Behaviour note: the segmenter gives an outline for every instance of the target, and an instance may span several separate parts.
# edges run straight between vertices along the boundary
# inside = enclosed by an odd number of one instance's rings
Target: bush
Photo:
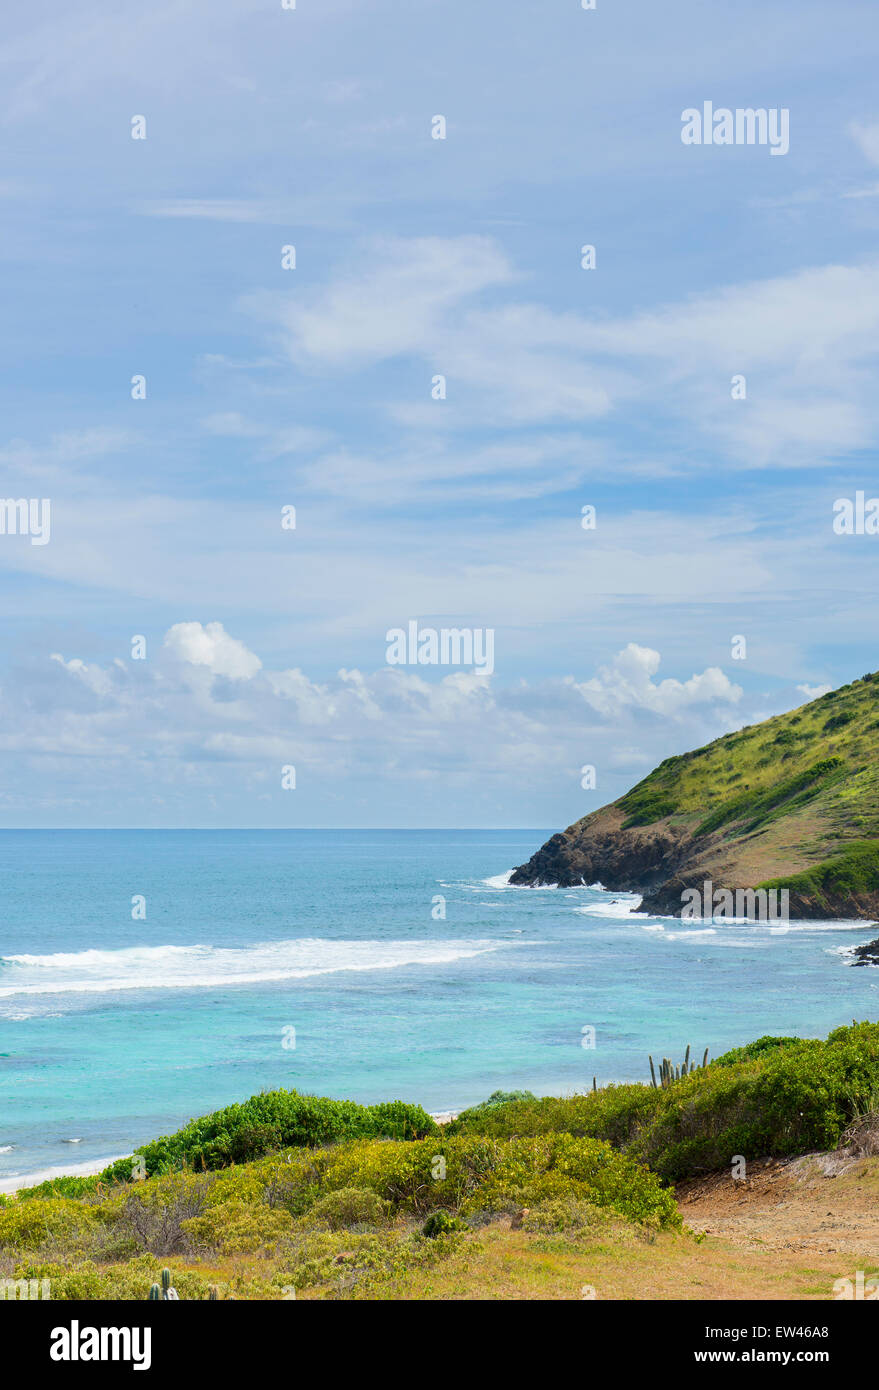
[[[328,1193],[315,1201],[308,1211],[309,1224],[323,1225],[332,1230],[379,1226],[387,1222],[391,1205],[370,1189],[361,1187],[346,1187]]]
[[[357,1137],[419,1138],[439,1131],[433,1119],[419,1106],[396,1101],[371,1106],[304,1095],[294,1091],[280,1090],[261,1094],[189,1122],[173,1134],[144,1145],[132,1158],[119,1160],[107,1167],[100,1176],[103,1181],[132,1181],[135,1159],[142,1158],[147,1177],[187,1167],[209,1170],[248,1162],[289,1146],[313,1147]]]
[[[99,1175],[90,1176],[65,1176],[49,1179],[28,1189],[20,1189],[16,1195],[20,1199],[25,1200],[35,1197],[63,1196],[77,1198],[100,1192],[101,1186],[101,1179]]]
[[[517,1101],[532,1101],[537,1099],[533,1093],[527,1090],[520,1090],[507,1092],[496,1090],[484,1101],[462,1113],[467,1114],[477,1114],[496,1109],[501,1106],[505,1106]]]
[[[774,783],[760,792],[742,794],[720,804],[695,828],[694,835],[701,836],[709,834],[728,824],[746,821],[745,831],[748,833],[776,818],[781,812],[786,813],[813,800],[833,782],[845,775],[845,764],[841,758],[833,756],[821,760],[790,778]],[[758,761],[757,766],[772,763],[771,757]]]
[[[583,1230],[603,1220],[603,1213],[592,1204],[576,1198],[555,1198],[540,1203],[525,1213],[522,1222],[522,1228],[527,1231],[549,1233]]]
[[[293,1232],[292,1218],[286,1210],[234,1200],[212,1206],[201,1214],[182,1221],[183,1233],[192,1246],[221,1251],[224,1255],[250,1253],[258,1251],[272,1253],[282,1241],[289,1238]]]
[[[111,1228],[119,1244],[127,1237],[134,1252],[146,1252],[153,1255],[173,1255],[191,1251],[192,1242],[188,1235],[189,1220],[203,1212],[206,1204],[206,1181],[192,1173],[168,1173],[149,1183],[139,1183],[133,1188],[127,1188],[103,1204],[98,1213]]]
[[[59,1262],[40,1262],[17,1265],[16,1278],[49,1278],[52,1300],[65,1301],[146,1300],[152,1283],[160,1283],[162,1266],[148,1256],[141,1256],[125,1263],[100,1266],[88,1259],[73,1269]],[[211,1285],[207,1278],[185,1270],[173,1269],[172,1282],[182,1300],[207,1300]]]
[[[454,1232],[468,1229],[466,1223],[457,1218],[451,1216],[446,1210],[440,1210],[428,1216],[422,1227],[422,1235],[428,1238],[433,1238]]]
[[[579,1137],[599,1137],[617,1148],[625,1148],[661,1105],[662,1092],[639,1084],[607,1086],[598,1091],[566,1098],[545,1097],[527,1102],[513,1102],[486,1110],[478,1106],[464,1112],[446,1128],[449,1134],[479,1134],[500,1138],[560,1132],[567,1132]]]
[[[509,1209],[511,1205],[529,1205],[549,1198],[573,1196],[610,1208],[631,1219],[672,1227],[680,1224],[672,1194],[640,1164],[601,1141],[563,1133],[501,1141],[467,1135],[447,1140],[376,1144],[357,1142],[315,1156],[323,1186],[335,1189],[352,1186],[367,1187],[397,1208],[421,1213],[440,1207],[463,1213]]]
[[[879,1024],[865,1023],[835,1030],[826,1040],[765,1037],[731,1052],[663,1089],[637,1085],[611,1086],[582,1096],[513,1103],[487,1112],[467,1111],[448,1129],[452,1133],[498,1137],[531,1136],[565,1133],[602,1139],[647,1164],[664,1179],[674,1181],[728,1165],[736,1153],[751,1158],[833,1148],[854,1118],[876,1106],[879,1095]]]
[[[681,1222],[672,1191],[662,1186],[658,1177],[632,1158],[616,1151],[601,1140],[580,1138],[567,1134],[557,1134],[534,1138],[513,1140],[501,1146],[497,1166],[472,1199],[484,1208],[495,1205],[502,1210],[512,1199],[527,1207],[550,1200],[578,1199],[599,1207],[609,1208],[631,1220],[663,1228],[680,1228]]]
[[[794,1037],[766,1035],[742,1047],[730,1050],[713,1060],[712,1066],[726,1066],[764,1056],[768,1053],[778,1049],[793,1046],[801,1046],[806,1040]]]
[[[53,1241],[75,1244],[88,1237],[95,1224],[95,1217],[91,1210],[72,1200],[61,1198],[37,1198],[25,1201],[13,1200],[0,1209],[0,1250],[19,1251],[34,1251]]]

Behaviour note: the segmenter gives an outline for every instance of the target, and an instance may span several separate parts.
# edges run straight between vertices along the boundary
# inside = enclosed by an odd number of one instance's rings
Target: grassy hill
[[[724,736],[699,749],[666,759],[646,778],[617,801],[581,819],[546,843],[511,879],[518,884],[558,883],[563,886],[600,881],[609,889],[644,892],[644,910],[680,914],[684,891],[708,881],[731,889],[788,888],[791,916],[874,918],[879,909],[879,674],[870,674],[790,712]]]

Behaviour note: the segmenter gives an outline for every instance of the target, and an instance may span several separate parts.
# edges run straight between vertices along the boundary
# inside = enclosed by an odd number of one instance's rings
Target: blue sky
[[[38,1],[5,18],[0,76],[3,333],[0,453],[3,497],[52,499],[51,542],[2,535],[2,825],[561,826],[619,794],[661,759],[875,668],[875,537],[833,534],[833,500],[879,490],[875,466],[879,308],[879,25],[873,3],[599,3],[585,12],[576,0],[300,0],[292,12],[271,0],[59,6]],[[410,621],[495,630],[495,674],[387,666],[385,633]],[[708,99],[718,107],[788,107],[791,149],[682,145],[681,112]],[[580,269],[581,245],[596,246],[596,269]],[[281,269],[281,246],[296,245],[296,270]],[[296,531],[281,530],[282,506],[296,506]],[[131,400],[133,375],[146,376],[146,400]],[[747,399],[731,399],[733,375],[746,376]],[[595,530],[580,527],[582,506],[598,509]],[[447,399],[431,399],[434,375],[446,376]],[[131,660],[133,636],[146,637],[146,660]],[[296,766],[296,790],[281,789],[284,765]],[[597,789],[580,786],[585,764],[597,768]],[[446,140],[430,138],[436,114],[447,119]],[[134,116],[146,118],[146,140],[130,138]],[[731,656],[736,635],[747,638],[746,660]]]

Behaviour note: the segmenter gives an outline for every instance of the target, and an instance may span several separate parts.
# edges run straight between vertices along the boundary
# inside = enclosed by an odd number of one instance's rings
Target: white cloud
[[[652,681],[662,659],[657,651],[630,642],[608,665],[600,667],[596,678],[580,683],[575,683],[575,687],[598,712],[610,716],[627,707],[639,708],[667,716],[676,716],[693,706],[716,703],[735,704],[742,698],[742,688],[731,683],[720,667],[710,667],[682,682],[675,679],[665,679],[657,684]]]
[[[493,286],[509,283],[515,276],[503,251],[489,238],[470,235],[457,238],[422,238],[379,242],[362,251],[362,270],[340,280],[304,305],[301,296],[258,296],[249,301],[256,311],[276,321],[293,360],[339,365],[387,359],[406,352],[420,352],[437,337],[448,311],[453,311],[462,299]]]
[[[821,684],[813,686],[805,683],[796,685],[796,689],[802,693],[808,701],[813,700],[828,693],[833,687],[828,684]]]
[[[179,660],[194,665],[208,668],[212,674],[240,680],[249,680],[262,668],[262,662],[243,643],[227,634],[222,623],[215,621],[203,625],[196,621],[174,624],[165,635],[164,647]]]
[[[73,658],[67,661],[60,653],[52,653],[50,659],[58,663],[67,671],[78,679],[94,693],[98,695],[108,695],[112,689],[112,680],[110,674],[97,665],[88,665],[79,658]]]
[[[252,309],[280,329],[285,348],[295,364],[320,369],[373,365],[404,353],[427,361],[424,400],[390,401],[386,408],[393,419],[417,429],[460,429],[472,426],[594,420],[637,407],[671,419],[686,439],[690,458],[693,425],[740,467],[811,465],[870,444],[879,416],[870,365],[879,326],[879,264],[818,266],[763,280],[734,284],[644,312],[613,317],[554,311],[540,305],[509,301],[480,306],[473,299],[487,289],[508,291],[519,278],[502,249],[488,237],[424,238],[374,244],[364,251],[362,269],[335,282],[303,305],[301,297],[264,294],[250,299]],[[429,400],[429,373],[447,376],[448,399],[440,404]],[[730,378],[739,373],[748,379],[747,400],[732,400]]]
[[[661,657],[654,649],[631,643],[584,680],[575,675],[503,684],[461,668],[344,669],[319,682],[300,669],[267,669],[218,623],[174,623],[158,660],[97,663],[59,657],[11,672],[4,686],[5,725],[0,734],[0,750],[23,759],[25,772],[11,774],[0,807],[17,804],[26,785],[28,799],[73,797],[99,807],[131,785],[131,760],[138,760],[137,791],[176,806],[208,808],[216,796],[231,823],[255,797],[282,823],[316,824],[329,814],[335,824],[375,823],[376,807],[399,807],[389,823],[429,823],[439,804],[458,823],[502,821],[513,812],[525,825],[540,806],[540,825],[562,824],[619,795],[665,757],[703,744],[752,720],[764,696],[749,699],[715,666],[684,679],[656,679]],[[579,772],[587,761],[598,768],[600,791],[584,804]],[[298,769],[295,802],[281,788],[281,768],[290,763]],[[436,789],[424,804],[419,789],[425,782]],[[232,691],[227,677],[250,671]]]
[[[695,706],[733,705],[742,693],[715,667],[684,681],[652,682],[661,658],[653,650],[631,643],[592,679],[577,684],[574,677],[507,688],[469,669],[382,667],[370,674],[344,668],[330,681],[316,684],[300,669],[264,670],[259,658],[218,623],[181,622],[169,628],[163,645],[172,662],[154,666],[117,660],[105,668],[55,654],[51,658],[100,702],[73,704],[59,691],[60,717],[52,727],[63,732],[58,751],[67,746],[72,721],[82,726],[82,748],[105,754],[129,740],[143,752],[161,750],[163,758],[224,757],[256,763],[294,746],[304,762],[328,771],[395,768],[398,776],[457,767],[473,775],[514,767],[518,759],[562,766],[576,762],[585,731],[583,699],[599,717],[608,767],[650,761],[650,749],[631,742],[638,711],[678,718]],[[175,666],[179,660],[215,676],[247,680],[233,701],[201,684],[180,683]]]
[[[141,210],[145,215],[160,218],[195,219],[227,222],[260,223],[283,223],[288,220],[291,211],[279,205],[257,200],[237,199],[178,198],[159,202],[146,203]]]

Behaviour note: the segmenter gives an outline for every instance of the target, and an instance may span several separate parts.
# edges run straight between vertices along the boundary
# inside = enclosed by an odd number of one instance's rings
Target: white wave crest
[[[0,998],[57,993],[102,993],[122,990],[212,987],[296,979],[342,971],[365,971],[413,965],[447,964],[501,948],[502,942],[486,940],[393,941],[360,941],[309,938],[262,943],[240,948],[222,948],[205,945],[136,947],[43,955],[14,955],[0,958]]]
[[[507,886],[514,870],[512,869],[502,874],[497,875],[486,878],[480,881],[485,885],[494,888],[502,888]]]
[[[571,910],[580,914],[602,918],[630,918],[642,900],[641,894],[628,894],[620,893],[611,900],[603,900],[596,902],[582,905]],[[638,914],[643,917],[649,914]]]

